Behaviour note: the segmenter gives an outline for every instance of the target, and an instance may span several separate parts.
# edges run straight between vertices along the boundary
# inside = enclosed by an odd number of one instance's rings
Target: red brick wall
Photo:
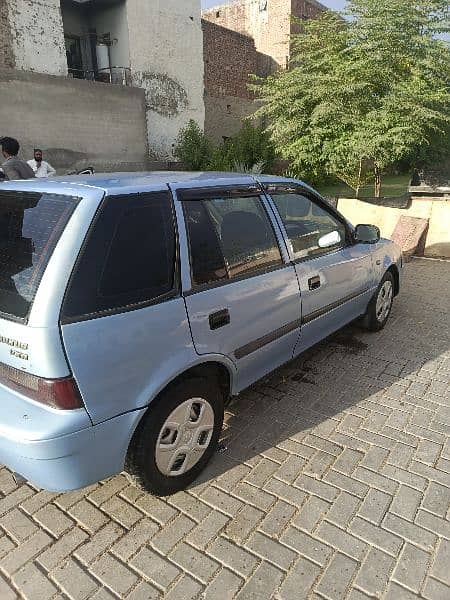
[[[14,68],[15,64],[12,46],[11,32],[9,23],[8,12],[8,6],[6,0],[0,0],[0,68]]]
[[[258,57],[253,39],[245,35],[220,26],[205,20],[202,20],[204,48],[205,80],[205,87],[207,95],[216,97],[231,96],[251,99],[252,95],[247,86],[249,75],[258,71]]]
[[[313,19],[318,17],[323,10],[317,5],[312,3],[307,0],[292,0],[292,16],[301,19]],[[300,27],[294,23],[291,26],[291,33],[299,33]]]

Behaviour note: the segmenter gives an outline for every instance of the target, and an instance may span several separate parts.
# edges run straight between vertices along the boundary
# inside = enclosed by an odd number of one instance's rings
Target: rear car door
[[[217,353],[230,357],[236,364],[238,373],[234,393],[242,389],[291,358],[300,329],[300,298],[295,269],[289,262],[279,229],[273,221],[273,213],[269,216],[267,202],[260,190],[250,186],[224,188],[177,190],[177,197],[182,203],[182,213],[185,224],[189,259],[191,268],[189,289],[183,290],[195,348],[199,354]]]
[[[289,250],[299,281],[302,303],[302,334],[296,349],[296,353],[317,342],[363,313],[374,291],[374,279],[370,246],[353,244],[349,227],[345,221],[334,209],[308,189],[294,185],[269,185],[268,191],[285,230],[289,245]]]
[[[171,195],[167,190],[107,196],[92,226],[76,265],[65,299],[62,312],[62,334],[68,359],[89,413],[94,423],[146,406],[168,377],[189,361],[194,353],[184,301],[180,293],[174,216]]]

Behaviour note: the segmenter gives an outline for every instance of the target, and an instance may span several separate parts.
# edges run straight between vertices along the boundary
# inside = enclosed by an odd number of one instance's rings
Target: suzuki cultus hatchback
[[[257,177],[207,173],[100,174],[94,177],[23,181],[0,184],[0,461],[35,485],[56,492],[77,489],[125,470],[146,489],[162,496],[188,486],[205,466],[216,446],[222,426],[224,405],[232,396],[336,330],[360,316],[371,331],[383,328],[389,316],[394,296],[399,292],[402,258],[398,246],[380,237],[377,227],[366,225],[352,226],[311,188],[299,181],[268,176]]]

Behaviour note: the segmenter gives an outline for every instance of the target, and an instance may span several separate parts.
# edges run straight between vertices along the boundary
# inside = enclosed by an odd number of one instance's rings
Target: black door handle
[[[230,315],[228,309],[225,309],[218,311],[209,315],[209,325],[211,330],[215,330],[227,325],[230,323]]]
[[[308,280],[309,289],[312,290],[318,289],[321,285],[320,276],[316,276],[311,278]]]

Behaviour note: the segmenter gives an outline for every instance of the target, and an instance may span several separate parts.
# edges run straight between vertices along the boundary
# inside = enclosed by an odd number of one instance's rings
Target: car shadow
[[[222,436],[216,452],[208,466],[189,488],[196,495],[214,479],[219,487],[228,487],[241,473],[242,479],[264,457],[277,462],[292,454],[307,460],[309,451],[321,449],[338,455],[345,447],[364,452],[370,443],[390,447],[394,439],[400,444],[415,445],[422,425],[426,422],[434,431],[449,434],[450,423],[440,422],[428,388],[432,373],[438,360],[449,348],[448,314],[444,299],[450,295],[450,283],[448,263],[414,258],[406,267],[406,276],[401,294],[396,300],[389,322],[381,332],[369,333],[354,323],[339,331],[271,374],[232,400],[227,410]],[[405,394],[413,382],[422,382],[421,392]],[[319,471],[313,477],[320,477],[324,474]]]

